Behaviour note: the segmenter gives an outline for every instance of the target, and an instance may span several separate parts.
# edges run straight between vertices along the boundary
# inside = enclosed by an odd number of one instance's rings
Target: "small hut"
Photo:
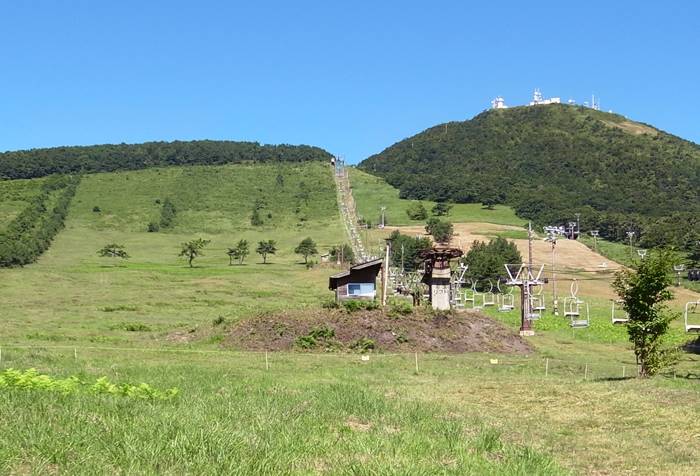
[[[352,266],[347,270],[332,276],[329,279],[329,289],[335,291],[337,301],[352,299],[365,300],[372,300],[376,298],[377,289],[376,284],[377,276],[381,270],[383,259],[376,259]]]

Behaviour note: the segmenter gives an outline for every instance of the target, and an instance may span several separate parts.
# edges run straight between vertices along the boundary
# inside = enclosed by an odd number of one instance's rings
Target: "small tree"
[[[238,260],[238,264],[242,265],[245,258],[249,253],[249,246],[247,240],[240,240],[234,248],[228,248],[227,254],[230,259],[229,265],[231,265],[234,259]]]
[[[277,250],[276,246],[276,242],[273,240],[264,240],[259,242],[258,246],[255,251],[262,256],[263,260],[263,264],[266,264],[266,259],[268,254],[275,254]]]
[[[428,215],[427,211],[424,205],[420,202],[414,201],[406,208],[406,213],[411,220],[425,220]]]
[[[124,246],[115,243],[105,245],[102,249],[98,250],[97,254],[101,257],[117,258],[124,259],[129,259],[130,257],[126,251]]]
[[[190,267],[193,267],[193,263],[194,259],[198,257],[203,255],[202,249],[211,242],[210,240],[206,240],[200,238],[193,240],[188,242],[182,243],[182,248],[179,255],[188,259],[188,263]]]
[[[338,262],[342,264],[348,263],[352,263],[354,260],[354,254],[351,246],[346,243],[340,246],[335,246],[329,250],[330,260]]]
[[[624,269],[616,273],[612,286],[622,300],[624,309],[628,313],[627,332],[633,347],[639,369],[639,377],[651,376],[674,362],[678,356],[675,349],[663,346],[663,339],[668,330],[670,322],[676,317],[664,303],[672,299],[673,295],[668,288],[672,285],[672,278],[668,271],[674,260],[672,252],[653,250],[633,269]]]
[[[436,216],[444,216],[448,215],[453,206],[452,205],[445,202],[437,202],[433,208],[431,210],[432,214]]]
[[[454,231],[453,225],[449,222],[443,221],[437,218],[431,218],[427,223],[425,228],[426,232],[433,236],[433,239],[437,242],[442,243],[446,243],[450,241],[453,235]]]
[[[301,241],[299,245],[294,249],[294,252],[303,256],[304,258],[304,263],[307,264],[308,262],[308,257],[312,255],[316,255],[318,253],[317,249],[316,244],[309,236]]]

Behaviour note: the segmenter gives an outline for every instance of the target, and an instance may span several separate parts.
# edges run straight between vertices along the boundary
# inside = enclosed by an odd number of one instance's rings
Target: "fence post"
[[[585,367],[584,381],[585,380],[587,380],[588,374],[588,365],[586,362]]]
[[[269,352],[265,351],[265,358],[266,370],[269,370],[269,368],[268,353]]]
[[[626,370],[624,364],[622,367],[622,378],[624,379],[626,376]]]
[[[545,372],[545,376],[549,376],[548,375],[549,360],[547,357],[546,359]]]
[[[74,359],[77,363],[77,348],[74,348]]]
[[[416,351],[415,356],[415,371],[417,375],[419,371],[418,362],[418,355]]]

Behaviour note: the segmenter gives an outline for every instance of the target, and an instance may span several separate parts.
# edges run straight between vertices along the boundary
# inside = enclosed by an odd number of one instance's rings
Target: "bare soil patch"
[[[380,310],[349,312],[339,309],[310,311],[295,311],[259,316],[239,322],[229,329],[223,345],[237,349],[281,351],[298,350],[313,351],[344,350],[348,351],[357,350],[357,342],[370,339],[374,345],[373,351],[384,352],[427,352],[450,353],[475,352],[528,354],[533,351],[532,347],[518,335],[500,323],[477,312],[466,312],[437,314],[427,311],[419,310],[407,315],[391,316]],[[310,349],[303,349],[297,339],[311,334],[317,329],[331,329],[333,337]]]

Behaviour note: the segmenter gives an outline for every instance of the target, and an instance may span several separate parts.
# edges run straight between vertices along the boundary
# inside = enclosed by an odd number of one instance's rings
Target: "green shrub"
[[[365,300],[359,300],[352,299],[341,302],[345,310],[350,313],[362,310],[375,310],[379,308],[379,304],[374,300],[369,301]]]
[[[397,300],[392,300],[389,304],[389,316],[395,316],[408,315],[413,312],[413,308],[412,304],[405,300],[401,300],[395,299]]]
[[[376,345],[374,340],[364,337],[354,342],[351,346],[351,349],[361,353],[366,353],[375,349]]]

